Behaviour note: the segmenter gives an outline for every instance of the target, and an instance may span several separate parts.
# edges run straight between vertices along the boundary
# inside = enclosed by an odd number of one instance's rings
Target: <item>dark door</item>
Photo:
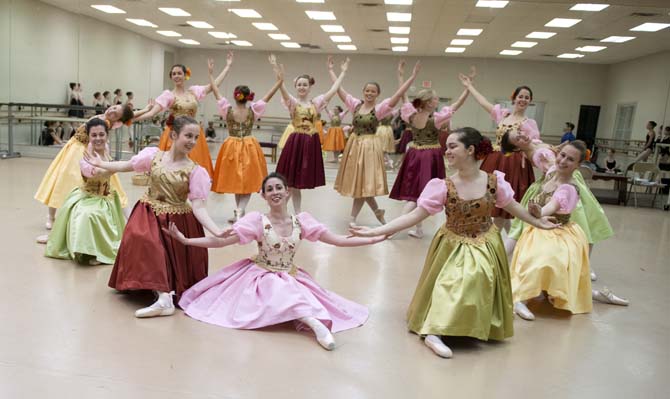
[[[579,118],[577,127],[576,138],[585,142],[589,148],[593,149],[593,145],[595,141],[597,131],[598,121],[600,110],[600,106],[586,105],[581,105],[580,107]]]

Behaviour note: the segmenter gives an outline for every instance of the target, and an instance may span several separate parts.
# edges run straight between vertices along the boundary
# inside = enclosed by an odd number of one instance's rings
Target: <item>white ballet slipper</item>
[[[96,259],[94,258],[93,258],[88,261],[88,263],[89,265],[94,266],[101,265],[102,263]]]
[[[326,326],[317,319],[313,317],[305,317],[298,320],[307,325],[314,333],[318,343],[325,349],[330,351],[336,348],[335,341],[333,336]]]
[[[36,238],[36,242],[39,244],[46,244],[48,241],[49,234],[44,234],[37,237]]]
[[[595,281],[597,280],[597,276],[594,270],[592,268],[590,271],[590,277],[591,281]]]
[[[378,221],[382,224],[386,224],[385,217],[384,219],[385,211],[386,210],[379,208],[374,211],[374,214]]]
[[[445,358],[450,358],[453,356],[453,352],[451,350],[448,346],[444,344],[440,337],[435,335],[427,335],[424,340],[425,345],[431,349],[434,353],[440,357]]]
[[[47,219],[45,223],[45,227],[47,230],[51,230],[53,226],[54,220],[49,216],[47,216]]]
[[[165,316],[170,316],[174,314],[175,308],[172,299],[174,292],[166,293],[162,291],[159,295],[157,300],[153,304],[148,307],[140,309],[135,312],[135,317],[140,318],[147,318]]]
[[[409,230],[408,233],[409,236],[415,238],[419,239],[423,238],[424,235],[422,229],[416,229],[414,230]]]
[[[514,313],[516,314],[524,320],[533,321],[535,318],[534,314],[531,312],[523,302],[516,302],[514,305]]]
[[[606,287],[601,290],[592,290],[592,299],[600,302],[605,303],[622,306],[628,306],[630,302],[627,299],[619,297],[612,292]]]

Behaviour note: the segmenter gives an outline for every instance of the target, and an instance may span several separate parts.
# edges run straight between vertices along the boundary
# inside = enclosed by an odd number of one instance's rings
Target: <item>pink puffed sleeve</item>
[[[569,184],[562,184],[557,188],[552,196],[553,200],[557,201],[560,207],[557,213],[562,214],[568,214],[572,212],[576,206],[579,199],[579,196],[575,187]]]
[[[378,120],[384,119],[385,118],[392,114],[394,110],[390,105],[391,99],[387,98],[380,103],[375,106],[375,115]]]
[[[232,228],[239,237],[240,244],[243,245],[253,241],[260,241],[263,236],[263,225],[261,212],[250,212],[235,223]]]
[[[491,111],[491,115],[490,113],[491,118],[496,122],[494,123],[498,123],[510,112],[506,109],[502,108],[502,104],[496,104]]]
[[[289,94],[289,99],[288,103],[284,100],[283,95],[281,99],[281,104],[288,110],[292,113],[297,103],[298,102],[296,98]]]
[[[311,102],[315,105],[317,112],[319,112],[325,108],[328,103],[328,102],[325,97],[326,96],[322,94],[312,99]]]
[[[539,129],[535,120],[531,119],[526,119],[521,125],[519,129],[521,133],[523,133],[527,136],[532,140],[540,140],[540,134]]]
[[[433,114],[434,122],[435,126],[439,129],[443,128],[450,120],[454,113],[452,107],[448,106],[444,106],[441,110]]]
[[[163,110],[167,109],[173,104],[174,100],[174,94],[169,90],[165,90],[155,99],[155,103],[161,106]]]
[[[141,151],[136,155],[132,157],[130,161],[134,171],[142,173],[145,172],[149,172],[151,169],[151,164],[154,157],[159,150],[157,147],[147,147]]]
[[[417,206],[423,208],[432,215],[436,214],[442,211],[447,198],[447,187],[446,183],[443,179],[435,178],[428,182],[417,201]]]
[[[353,113],[355,109],[362,101],[354,97],[350,94],[347,94],[346,98],[345,99],[345,105],[349,111]]]
[[[410,123],[410,119],[417,111],[416,109],[411,102],[405,102],[400,109],[401,119],[407,123]]]
[[[328,231],[327,227],[316,220],[307,212],[303,212],[299,214],[298,213],[297,218],[301,228],[301,238],[311,241],[318,241],[324,232]]]
[[[200,101],[206,97],[208,85],[202,86],[197,85],[193,85],[188,88],[188,90],[192,92],[195,96],[198,101]]]
[[[87,177],[85,178],[90,178],[95,176],[95,167],[84,160],[83,159],[79,161],[80,169],[82,176]]]
[[[550,148],[541,148],[535,151],[532,156],[532,162],[535,167],[541,169],[543,173],[547,173],[548,169],[555,164],[555,154]]]
[[[228,109],[229,109],[231,105],[227,98],[223,97],[221,99],[217,101],[217,106],[218,112],[220,116],[225,117],[227,116]]]
[[[502,208],[510,204],[514,199],[514,191],[509,183],[505,179],[505,173],[498,171],[492,172],[496,175],[497,183],[496,196],[496,200],[495,207]]]
[[[198,199],[206,200],[208,196],[209,192],[211,188],[211,179],[208,173],[204,168],[200,166],[196,166],[191,172],[189,178],[189,190],[188,199],[192,201]]]
[[[267,103],[262,100],[258,100],[260,101],[252,102],[250,107],[254,114],[255,119],[260,118],[265,112]]]

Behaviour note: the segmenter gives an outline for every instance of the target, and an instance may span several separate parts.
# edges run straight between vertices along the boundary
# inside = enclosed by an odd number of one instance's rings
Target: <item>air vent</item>
[[[357,6],[362,7],[379,7],[383,5],[380,3],[376,3],[364,2],[362,3],[357,3]]]
[[[316,49],[320,49],[321,47],[317,45],[315,45],[308,43],[299,43],[299,45],[303,48]]]
[[[631,14],[630,15],[630,16],[635,17],[653,17],[663,15],[659,13],[650,13],[640,12],[636,12]]]
[[[186,23],[182,23],[184,24],[177,24],[177,26],[182,27],[190,27],[192,26]]]
[[[542,54],[539,56],[546,57],[557,57],[557,55],[553,54]]]
[[[368,29],[368,32],[379,33],[383,33],[388,31],[386,29],[382,29],[374,28],[372,29]]]
[[[598,41],[601,39],[596,38],[584,37],[577,37],[576,40],[585,41]]]
[[[375,50],[382,51],[389,51],[392,49],[388,48],[375,48]]]

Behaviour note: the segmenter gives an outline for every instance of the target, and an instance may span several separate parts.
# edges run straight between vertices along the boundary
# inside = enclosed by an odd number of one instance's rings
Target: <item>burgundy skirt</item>
[[[204,229],[192,213],[180,214],[166,214],[156,215],[149,204],[138,201],[134,208],[124,231],[114,266],[108,285],[118,290],[153,290],[165,292],[175,291],[177,298],[186,290],[207,276],[208,272],[208,253],[206,248],[186,246],[173,239],[162,231],[161,227],[169,228],[169,222],[174,222],[180,231],[188,238],[204,237]]]
[[[413,134],[411,129],[405,129],[402,134],[399,142],[396,146],[396,153],[405,153],[408,143],[412,141],[413,139]]]
[[[443,153],[442,148],[418,149],[408,148],[392,189],[389,197],[396,200],[403,200],[416,202],[426,185],[431,179],[436,178],[444,179],[446,177]]]
[[[289,137],[282,151],[276,167],[276,172],[281,174],[287,179],[289,187],[299,189],[311,189],[325,185],[325,176],[321,145],[318,134],[309,135],[294,132]]]
[[[502,152],[496,151],[486,156],[479,168],[491,174],[495,170],[505,173],[505,179],[511,186],[514,191],[514,198],[517,202],[521,202],[521,200],[528,188],[535,180],[533,169],[529,160],[525,159],[523,153],[519,152],[515,152],[505,156]],[[513,219],[512,215],[499,208],[493,208],[492,217],[501,217],[507,219]]]

